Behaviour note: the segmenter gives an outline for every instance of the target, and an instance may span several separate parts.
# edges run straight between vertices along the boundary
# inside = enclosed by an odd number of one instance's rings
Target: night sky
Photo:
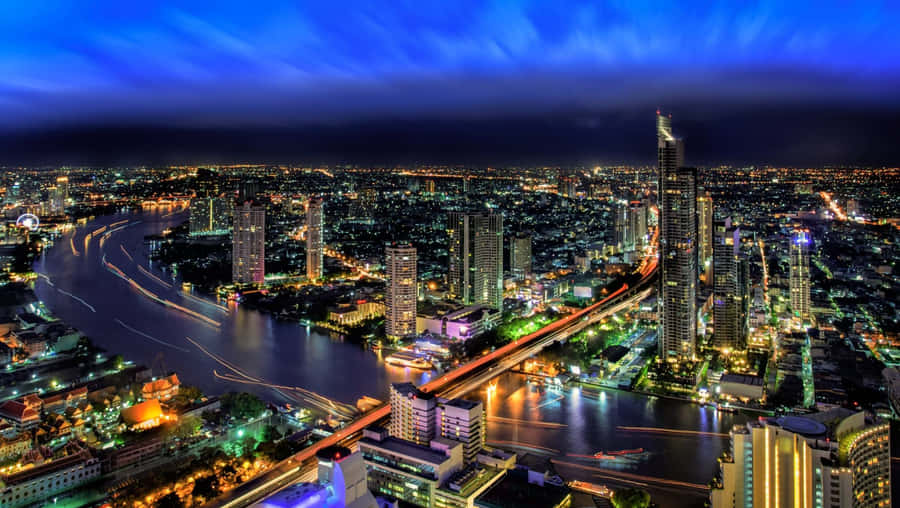
[[[202,2],[97,0],[93,2],[0,2],[0,163],[133,163],[231,161],[400,163],[551,164],[653,161],[653,116],[658,105],[673,112],[676,129],[686,137],[688,160],[695,163],[896,164],[900,159],[900,144],[895,140],[900,112],[900,2],[644,2],[383,2]]]

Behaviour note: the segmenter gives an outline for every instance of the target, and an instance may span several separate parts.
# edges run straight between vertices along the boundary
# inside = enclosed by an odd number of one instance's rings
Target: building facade
[[[713,317],[715,333],[714,338],[715,347],[721,350],[741,350],[745,348],[749,329],[748,311],[749,291],[746,278],[743,272],[745,264],[740,249],[740,228],[732,226],[730,218],[715,223],[715,238],[713,252]]]
[[[809,247],[811,240],[809,230],[799,229],[792,232],[790,246],[790,260],[789,283],[791,309],[794,316],[804,323],[810,323],[810,275],[809,266],[810,258]]]
[[[468,463],[474,462],[477,455],[484,448],[486,423],[483,403],[460,399],[446,400],[442,399],[438,401],[436,423],[438,432],[441,437],[462,443],[463,447],[463,462]]]
[[[323,201],[318,198],[311,198],[308,203],[307,212],[307,221],[306,244],[307,251],[306,256],[307,280],[314,281],[321,279],[323,275],[324,259],[323,218]]]
[[[714,482],[710,500],[713,508],[802,507],[828,508],[885,507],[891,506],[889,428],[888,424],[867,422],[863,412],[844,417],[835,428],[830,430],[817,420],[791,416],[754,421],[742,426],[736,426],[731,432],[731,449],[720,461],[721,477]]]
[[[243,203],[234,213],[233,237],[233,282],[240,284],[260,284],[264,282],[265,272],[265,207],[248,201]]]
[[[532,273],[532,238],[528,235],[516,235],[510,239],[509,248],[510,246],[510,272],[515,278],[523,279]]]
[[[698,266],[701,273],[705,275],[704,279],[707,286],[714,285],[711,275],[713,258],[714,225],[713,212],[713,202],[708,192],[697,197],[698,231]]]
[[[410,336],[416,334],[417,286],[417,250],[410,245],[388,245],[386,249],[385,271],[387,276],[385,306],[386,304],[386,319],[385,324],[387,336],[398,338]]]
[[[696,196],[696,169],[683,166],[683,142],[672,135],[671,118],[657,113],[658,161],[659,179],[658,183],[659,219],[659,357],[667,361],[690,360],[695,357],[696,331],[697,237]]]
[[[191,199],[190,206],[189,232],[191,236],[208,235],[227,234],[230,226],[230,221],[232,214],[230,203],[228,199],[216,197],[198,197]]]
[[[413,383],[392,383],[390,390],[390,400],[391,413],[389,430],[391,436],[421,445],[427,446],[435,436],[437,408],[437,401],[436,396],[420,391]]]
[[[503,219],[501,214],[491,213],[477,213],[449,212],[448,217],[448,251],[449,257],[448,276],[449,296],[465,304],[482,304],[497,309],[502,309],[503,297]]]

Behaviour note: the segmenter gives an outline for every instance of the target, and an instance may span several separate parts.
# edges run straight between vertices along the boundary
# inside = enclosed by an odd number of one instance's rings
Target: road
[[[535,332],[497,349],[421,386],[421,390],[446,397],[456,397],[464,394],[521,362],[555,341],[563,339],[612,314],[635,304],[647,297],[655,288],[656,263],[643,264],[640,270],[642,277],[633,289],[626,284],[602,300],[580,311],[560,319]],[[206,506],[236,507],[249,505],[299,481],[308,472],[309,462],[320,449],[337,444],[354,445],[362,430],[389,417],[391,408],[386,404],[362,416],[335,433],[282,462],[266,473],[253,479],[212,502]]]

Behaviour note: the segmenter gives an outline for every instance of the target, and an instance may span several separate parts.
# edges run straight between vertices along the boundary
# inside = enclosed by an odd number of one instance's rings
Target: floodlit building
[[[834,414],[844,416],[832,430],[822,424],[835,419],[832,412],[820,413],[818,418],[790,416],[753,421],[743,426],[736,426],[731,432],[731,449],[720,461],[721,477],[715,481],[711,494],[712,508],[759,507],[885,507],[891,506],[889,424],[867,421],[864,412],[854,413],[839,408]]]
[[[417,286],[417,250],[410,245],[399,245],[391,244],[386,247],[385,270],[387,276],[385,304],[386,308],[386,317],[385,324],[387,336],[401,338],[416,334]]]
[[[68,443],[69,453],[65,456],[3,477],[0,486],[0,506],[14,508],[25,506],[50,505],[53,497],[98,479],[101,475],[101,461],[92,454],[90,450],[85,449],[74,443]]]
[[[696,169],[683,166],[683,142],[672,134],[671,117],[657,113],[658,160],[659,180],[658,184],[659,218],[659,342],[659,357],[667,361],[690,360],[695,356],[696,334],[697,234],[696,199]]]
[[[324,255],[323,224],[323,201],[318,198],[313,198],[308,201],[307,216],[306,249],[307,247],[306,259],[307,263],[306,270],[308,280],[313,281],[321,279],[323,275]]]
[[[790,269],[789,276],[790,302],[793,315],[804,323],[810,323],[810,277],[809,264],[810,260],[809,247],[811,240],[809,230],[799,229],[792,233],[790,247]]]
[[[441,437],[463,443],[463,462],[468,463],[474,462],[476,457],[484,447],[486,422],[483,403],[461,399],[454,399],[450,400],[440,399],[437,406],[436,430]]]
[[[389,401],[391,409],[390,424],[389,428],[391,436],[421,445],[427,446],[435,436],[435,426],[437,410],[437,400],[433,394],[423,392],[411,383],[395,383],[391,384]]]
[[[449,259],[448,274],[449,296],[465,304],[482,304],[502,310],[503,298],[503,218],[501,214],[493,213],[475,213],[449,212],[448,217]]]
[[[260,284],[264,282],[265,272],[265,208],[261,205],[247,201],[237,208],[234,214],[233,241],[233,282],[241,284],[248,284],[253,283]]]

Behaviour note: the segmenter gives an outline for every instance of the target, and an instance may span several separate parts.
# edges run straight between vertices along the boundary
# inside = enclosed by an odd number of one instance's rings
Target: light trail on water
[[[654,433],[680,435],[690,436],[715,437],[727,438],[731,436],[726,433],[720,433],[677,429],[645,427],[618,426],[617,430],[628,432],[633,432]]]
[[[91,305],[81,298],[69,292],[59,288],[56,288],[58,292],[59,292],[77,301],[85,306],[90,310],[96,314],[96,309]]]
[[[188,354],[190,350],[156,338],[152,336],[134,328],[121,321],[121,320],[117,318],[113,320],[126,329],[138,335],[160,344],[177,350]]]

